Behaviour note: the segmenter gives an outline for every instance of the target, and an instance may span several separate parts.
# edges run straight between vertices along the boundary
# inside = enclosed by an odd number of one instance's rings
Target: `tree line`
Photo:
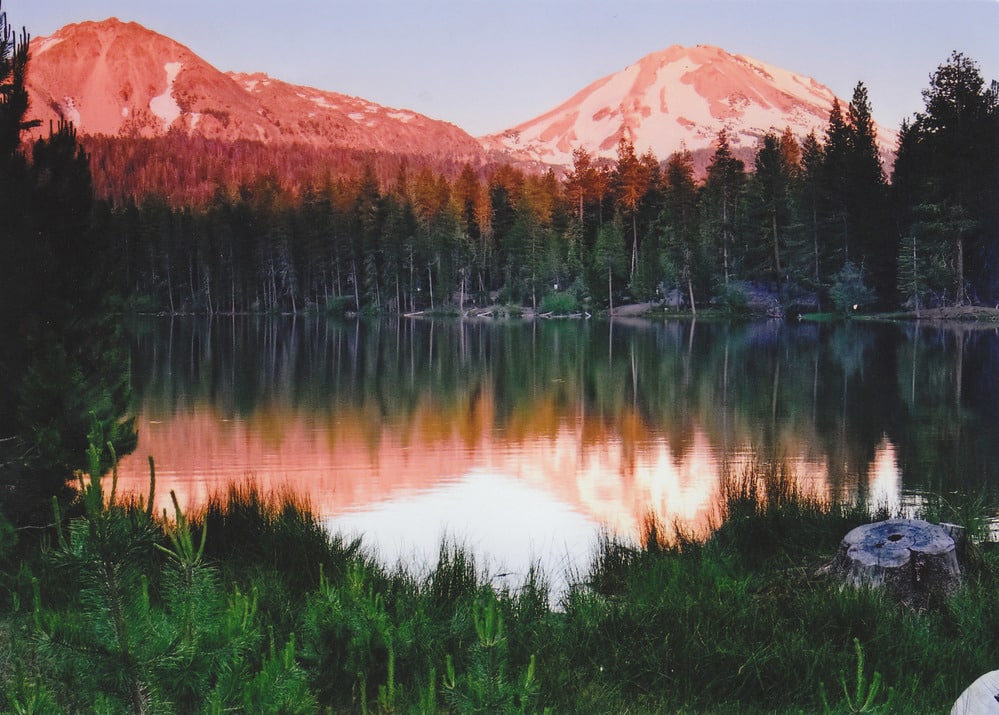
[[[274,170],[238,185],[218,183],[210,198],[178,207],[160,192],[125,199],[111,212],[110,231],[128,290],[142,309],[178,313],[287,312],[324,308],[400,313],[429,309],[459,310],[496,301],[534,307],[553,294],[569,294],[571,305],[611,308],[623,301],[667,301],[693,312],[708,305],[736,309],[760,294],[786,310],[921,307],[995,301],[999,290],[996,262],[999,119],[996,84],[987,87],[974,61],[956,52],[930,78],[923,111],[902,126],[890,183],[880,159],[867,89],[859,82],[846,108],[834,101],[823,136],[795,137],[789,129],[767,132],[759,141],[750,166],[735,155],[725,131],[719,133],[704,176],[697,176],[692,153],[681,150],[662,161],[650,152],[639,155],[627,137],[619,141],[616,161],[599,160],[579,147],[567,172],[530,173],[512,166],[451,170],[396,161],[394,176],[386,177],[387,164],[365,159],[358,170],[291,185]]]

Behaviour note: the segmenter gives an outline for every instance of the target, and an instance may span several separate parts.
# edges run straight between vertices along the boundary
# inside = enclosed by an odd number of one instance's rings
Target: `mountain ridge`
[[[172,131],[231,141],[245,139],[280,145],[297,143],[311,146],[446,156],[481,163],[484,154],[478,142],[456,125],[339,93],[289,84],[260,73],[221,72],[185,46],[137,23],[111,19],[70,24],[47,37],[32,38],[28,82],[32,116],[47,126],[51,120],[69,119],[81,133],[129,137],[160,137]]]
[[[571,163],[572,150],[580,145],[597,157],[613,158],[619,139],[628,139],[640,153],[649,149],[661,160],[681,147],[694,151],[712,148],[719,131],[725,128],[734,151],[753,149],[766,131],[782,132],[788,126],[798,138],[813,132],[821,139],[836,95],[816,80],[743,55],[735,55],[709,45],[686,46],[676,45],[648,54],[619,71],[595,80],[552,109],[507,130],[481,138],[484,144],[494,154],[506,153],[521,160],[565,165]],[[878,143],[883,156],[892,154],[897,134],[878,126]],[[848,102],[838,99],[845,112]]]
[[[787,126],[799,138],[813,131],[822,139],[835,94],[815,79],[709,45],[673,45],[643,57],[619,71],[597,79],[545,113],[497,133],[475,138],[454,124],[336,92],[287,83],[261,72],[222,72],[187,47],[137,23],[111,18],[67,25],[47,37],[33,38],[28,80],[32,118],[40,119],[42,128],[59,119],[72,120],[81,134],[121,137],[158,137],[177,133],[223,141],[250,140],[277,147],[292,145],[431,157],[448,163],[467,162],[480,167],[492,162],[534,166],[571,167],[573,150],[581,146],[596,158],[613,159],[620,139],[630,140],[638,152],[651,151],[662,161],[681,147],[703,156],[713,148],[720,130],[726,130],[734,153],[749,158],[765,131],[783,131]],[[876,128],[882,159],[889,161],[897,136],[893,130]],[[839,100],[845,112],[848,102]]]

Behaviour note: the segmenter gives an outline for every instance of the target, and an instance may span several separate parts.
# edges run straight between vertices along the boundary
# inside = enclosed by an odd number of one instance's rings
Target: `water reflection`
[[[807,490],[825,496],[862,496],[893,507],[927,490],[995,493],[996,331],[946,330],[907,326],[609,322],[473,322],[413,320],[340,324],[320,320],[239,318],[209,321],[154,319],[136,325],[132,362],[140,446],[121,466],[122,488],[141,492],[147,487],[146,455],[156,458],[159,507],[167,506],[170,488],[190,507],[231,481],[251,477],[265,489],[287,484],[309,496],[315,508],[337,528],[357,529],[391,555],[394,531],[413,544],[420,533],[437,542],[445,524],[484,525],[497,513],[509,523],[484,551],[496,553],[515,535],[533,537],[541,550],[573,551],[584,533],[595,534],[599,525],[635,537],[647,512],[699,528],[711,523],[722,471],[739,468],[758,453],[791,461]]]

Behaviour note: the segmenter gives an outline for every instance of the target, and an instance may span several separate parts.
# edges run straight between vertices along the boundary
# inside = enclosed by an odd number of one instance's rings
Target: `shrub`
[[[719,307],[733,314],[744,314],[748,312],[748,295],[744,283],[734,281],[725,285],[719,286],[716,297],[716,302]]]
[[[325,308],[326,314],[332,317],[344,317],[351,308],[353,304],[353,300],[350,296],[332,296],[326,301]]]
[[[538,312],[542,314],[563,315],[567,315],[578,313],[580,309],[578,300],[575,294],[567,291],[563,292],[553,293],[544,296],[538,308]]]
[[[861,269],[853,263],[848,261],[836,276],[833,284],[830,289],[830,297],[837,310],[845,315],[875,303],[876,295],[873,289],[865,283]]]

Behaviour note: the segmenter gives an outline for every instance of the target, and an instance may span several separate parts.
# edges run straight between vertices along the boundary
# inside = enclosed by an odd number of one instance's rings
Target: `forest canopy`
[[[407,157],[341,152],[335,156],[306,148],[279,153],[249,142],[231,145],[177,135],[158,140],[87,138],[97,185],[112,205],[108,233],[127,290],[138,309],[174,313],[291,312],[327,309],[387,312],[452,309],[498,302],[536,307],[545,296],[571,292],[574,303],[598,310],[628,301],[667,301],[691,311],[710,306],[739,307],[752,295],[766,295],[783,311],[920,308],[999,301],[996,254],[999,133],[996,84],[987,85],[974,61],[956,52],[934,71],[923,94],[925,109],[902,125],[894,166],[882,166],[867,88],[858,82],[848,105],[833,104],[824,133],[797,137],[787,129],[764,134],[749,162],[739,157],[722,131],[702,172],[689,151],[658,158],[621,139],[615,161],[601,160],[579,147],[568,171],[527,171],[512,165],[456,166]]]

